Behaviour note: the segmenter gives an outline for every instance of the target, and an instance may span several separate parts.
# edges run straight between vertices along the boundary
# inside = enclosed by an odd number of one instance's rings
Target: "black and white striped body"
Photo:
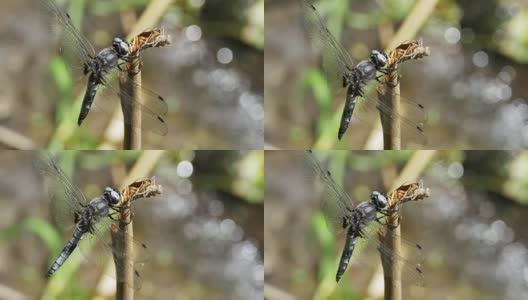
[[[348,86],[345,104],[338,133],[338,139],[340,140],[348,128],[358,97],[363,97],[363,89],[367,82],[375,79],[378,70],[382,70],[386,64],[386,55],[374,49],[371,54],[371,58],[360,62],[343,77],[343,87]]]
[[[371,222],[376,220],[378,209],[375,202],[372,200],[370,201],[365,201],[359,204],[351,213],[348,218],[343,219],[343,228],[349,226],[346,237],[345,244],[341,257],[336,277],[336,282],[338,282],[346,270],[349,262],[352,255],[358,239],[363,237],[363,229],[368,226]],[[377,194],[381,197],[385,198],[382,194]]]
[[[76,226],[72,238],[67,243],[56,260],[47,272],[46,276],[48,278],[60,268],[75,249],[83,237],[87,233],[92,233],[97,223],[102,219],[108,216],[110,209],[114,206],[115,199],[119,199],[119,194],[109,188],[105,188],[105,195],[96,198],[89,202],[89,204],[81,211],[80,211],[76,221]]]
[[[113,47],[106,48],[100,51],[92,62],[85,64],[84,74],[90,74],[86,91],[83,100],[80,114],[78,120],[78,125],[81,125],[88,113],[95,98],[98,89],[101,84],[105,85],[105,80],[104,76],[113,69],[118,66],[119,59],[123,59],[128,53],[129,45],[126,41],[116,38],[113,43]]]

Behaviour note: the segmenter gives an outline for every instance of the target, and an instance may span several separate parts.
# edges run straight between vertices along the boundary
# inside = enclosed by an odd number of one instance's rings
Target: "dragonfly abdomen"
[[[356,226],[352,225],[348,229],[344,248],[341,256],[339,265],[338,270],[336,276],[336,282],[338,282],[346,270],[349,262],[354,250],[357,240],[357,230]]]
[[[79,127],[87,116],[92,105],[98,89],[99,87],[99,83],[98,76],[94,74],[96,73],[91,73],[89,77],[88,82],[87,88],[84,96],[81,109],[78,120]]]
[[[83,226],[81,222],[76,227],[72,237],[63,249],[58,257],[48,271],[47,270],[46,277],[48,278],[60,268],[75,249],[86,231],[85,226]]]
[[[361,89],[360,85],[363,83],[360,81],[355,81],[357,82],[352,82],[349,86],[347,90],[346,100],[341,119],[340,127],[338,133],[338,139],[340,140],[346,131],[348,127],[355,107],[359,96],[361,96]]]

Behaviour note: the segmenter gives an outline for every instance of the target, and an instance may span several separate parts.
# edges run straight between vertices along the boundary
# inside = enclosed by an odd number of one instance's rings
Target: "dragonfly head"
[[[120,200],[121,197],[119,192],[109,187],[106,187],[104,190],[104,195],[103,193],[104,198],[108,201],[108,203],[112,205],[116,205],[119,204]]]
[[[371,195],[371,202],[375,205],[377,209],[382,209],[386,207],[388,203],[388,201],[385,195],[376,191],[373,191]]]
[[[388,61],[388,56],[384,53],[380,51],[376,50],[372,50],[371,53],[370,57],[370,61],[375,65],[377,69],[385,67]]]
[[[112,45],[113,49],[116,51],[119,56],[126,56],[128,53],[130,48],[130,44],[127,41],[120,38],[114,38]]]

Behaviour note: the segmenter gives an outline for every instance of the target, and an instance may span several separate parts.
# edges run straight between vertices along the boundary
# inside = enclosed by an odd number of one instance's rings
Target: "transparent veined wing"
[[[304,151],[303,156],[304,164],[306,168],[306,174],[315,181],[315,183],[322,191],[322,203],[321,207],[328,225],[334,232],[338,232],[343,229],[343,219],[350,214],[354,208],[355,204],[346,192],[337,184],[329,171],[319,163],[317,159],[311,151]]]
[[[310,40],[314,47],[321,51],[323,70],[327,79],[331,85],[332,89],[335,93],[343,88],[343,76],[348,73],[354,66],[353,62],[347,51],[343,47],[331,33],[325,25],[322,18],[313,4],[313,1],[307,0],[303,0],[302,8],[303,10],[303,24],[306,31],[309,36]]]
[[[120,71],[117,68],[105,76],[108,79],[102,90],[98,93],[93,104],[111,116],[118,102],[124,112],[131,113],[136,106],[141,112],[141,121],[140,128],[133,128],[137,130],[143,130],[152,132],[158,135],[165,136],[168,132],[168,127],[165,120],[168,110],[168,105],[164,98],[153,91],[142,86],[134,84],[134,90],[138,93],[135,98],[129,91],[120,88],[118,89],[114,83],[110,83],[110,79],[117,76]],[[134,125],[127,119],[121,119],[127,124]]]
[[[61,41],[61,51],[66,56],[71,59],[74,64],[82,68],[84,64],[90,62],[95,56],[95,50],[91,44],[75,27],[69,15],[53,0],[39,0],[41,10],[48,22],[50,32]]]
[[[51,200],[51,212],[55,223],[64,230],[72,229],[74,226],[75,215],[83,209],[88,203],[88,201],[78,187],[71,182],[68,177],[58,165],[53,157],[44,152],[38,152],[33,159],[33,165],[43,178],[48,194]]]
[[[424,250],[422,245],[398,236],[400,243],[400,250],[397,254],[387,243],[387,239],[381,239],[377,232],[381,230],[384,234],[395,235],[392,231],[388,231],[384,225],[373,221],[365,230],[364,238],[359,238],[353,253],[350,264],[356,264],[360,266],[370,266],[379,264],[380,262],[387,265],[399,267],[401,271],[401,282],[410,285],[421,287],[426,287],[426,274],[423,266],[425,261]],[[391,273],[386,273],[388,280],[393,279]],[[368,254],[374,256],[367,259]]]
[[[412,142],[421,145],[427,144],[427,131],[426,127],[428,118],[426,108],[422,103],[406,98],[399,96],[400,100],[400,113],[396,113],[390,105],[379,98],[376,93],[372,93],[367,97],[359,98],[351,119],[357,119],[363,123],[367,124],[371,127],[375,125],[374,123],[379,122],[378,115],[383,114],[385,119],[392,122],[396,118],[400,119],[401,135],[404,142]],[[390,127],[383,127],[383,130],[390,135]],[[354,131],[352,122],[349,127],[349,134]]]
[[[117,229],[118,223],[107,217],[99,222],[95,227],[94,232],[85,234],[78,247],[87,264],[96,266],[100,270],[102,270],[104,275],[114,279],[118,282],[123,282],[126,278],[119,278],[115,275],[122,271],[126,268],[133,269],[133,282],[126,282],[128,286],[137,290],[142,287],[142,280],[141,273],[144,266],[151,256],[148,247],[140,241]],[[114,241],[127,239],[131,240],[132,246],[132,257],[127,256],[123,251],[115,246]],[[115,261],[121,261],[122,265],[116,266],[115,270],[112,268],[108,269],[108,264],[114,265]]]

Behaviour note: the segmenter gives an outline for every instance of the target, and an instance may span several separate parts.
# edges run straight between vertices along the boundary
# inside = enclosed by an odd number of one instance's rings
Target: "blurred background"
[[[141,271],[142,283],[136,299],[262,299],[263,287],[263,151],[182,151],[162,152],[154,151],[136,152],[132,151],[92,152],[63,151],[58,154],[58,163],[89,199],[100,195],[105,186],[117,187],[123,184],[128,168],[136,168],[138,179],[155,176],[156,183],[162,186],[163,194],[150,198],[133,201],[134,238],[148,246],[148,259]],[[0,191],[0,299],[95,299],[113,299],[115,283],[101,284],[110,277],[101,275],[101,267],[84,263],[69,277],[60,268],[53,276],[53,287],[44,280],[44,274],[70,237],[62,235],[51,222],[50,201],[41,178],[31,164],[35,151],[7,151],[0,153]],[[84,253],[91,258],[98,253]],[[61,268],[67,268],[68,262]]]
[[[524,299],[528,297],[528,237],[526,233],[528,210],[528,152],[504,151],[360,151],[314,151],[319,162],[330,170],[337,182],[356,203],[368,200],[372,191],[385,191],[398,180],[410,182],[415,177],[423,180],[424,186],[430,189],[430,197],[419,202],[406,202],[401,211],[401,233],[404,239],[420,244],[423,248],[425,288],[418,286],[416,282],[403,278],[403,299]],[[267,151],[265,159],[265,279],[265,299],[383,299],[383,276],[380,265],[380,257],[377,251],[356,251],[343,278],[335,285],[335,276],[345,237],[344,232],[337,235],[330,231],[322,214],[320,189],[314,189],[313,180],[307,179],[298,151]],[[404,172],[403,178],[396,178]]]
[[[261,149],[263,145],[263,71],[264,19],[263,0],[246,1],[190,0],[151,0],[72,1],[56,0],[70,15],[74,23],[93,45],[97,52],[110,45],[113,37],[125,37],[147,9],[148,15],[142,22],[147,29],[162,28],[172,39],[172,45],[145,51],[143,57],[143,86],[163,96],[168,103],[169,111],[166,120],[169,130],[168,136],[159,136],[146,131],[143,135],[143,149]],[[115,129],[109,126],[112,113],[94,109],[79,129],[76,123],[81,104],[74,101],[85,92],[86,78],[69,67],[76,63],[66,60],[58,54],[59,41],[51,36],[46,26],[46,18],[38,9],[39,0],[5,0],[0,5],[0,66],[3,71],[0,77],[0,143],[2,148],[26,149],[31,148],[70,149],[122,148],[122,125]],[[118,97],[103,100],[119,103]]]
[[[424,46],[430,47],[430,56],[401,64],[400,68],[402,96],[424,105],[427,112],[426,142],[421,144],[411,140],[403,141],[403,147],[414,149],[522,149],[528,145],[527,124],[527,91],[523,86],[527,76],[528,49],[527,30],[528,2],[524,0],[444,1],[379,0],[373,1],[339,0],[315,0],[314,3],[329,29],[348,51],[355,63],[367,58],[371,49],[384,49],[392,40],[403,22],[410,22],[409,32],[418,31],[412,37],[422,39]],[[265,89],[266,99],[265,142],[268,149],[382,149],[378,113],[363,116],[364,122],[353,119],[342,141],[337,141],[337,133],[346,92],[331,91],[320,69],[320,54],[314,51],[302,26],[300,0],[275,1],[267,0],[265,8],[266,27],[265,66]],[[419,5],[424,9],[413,13],[413,9]]]

